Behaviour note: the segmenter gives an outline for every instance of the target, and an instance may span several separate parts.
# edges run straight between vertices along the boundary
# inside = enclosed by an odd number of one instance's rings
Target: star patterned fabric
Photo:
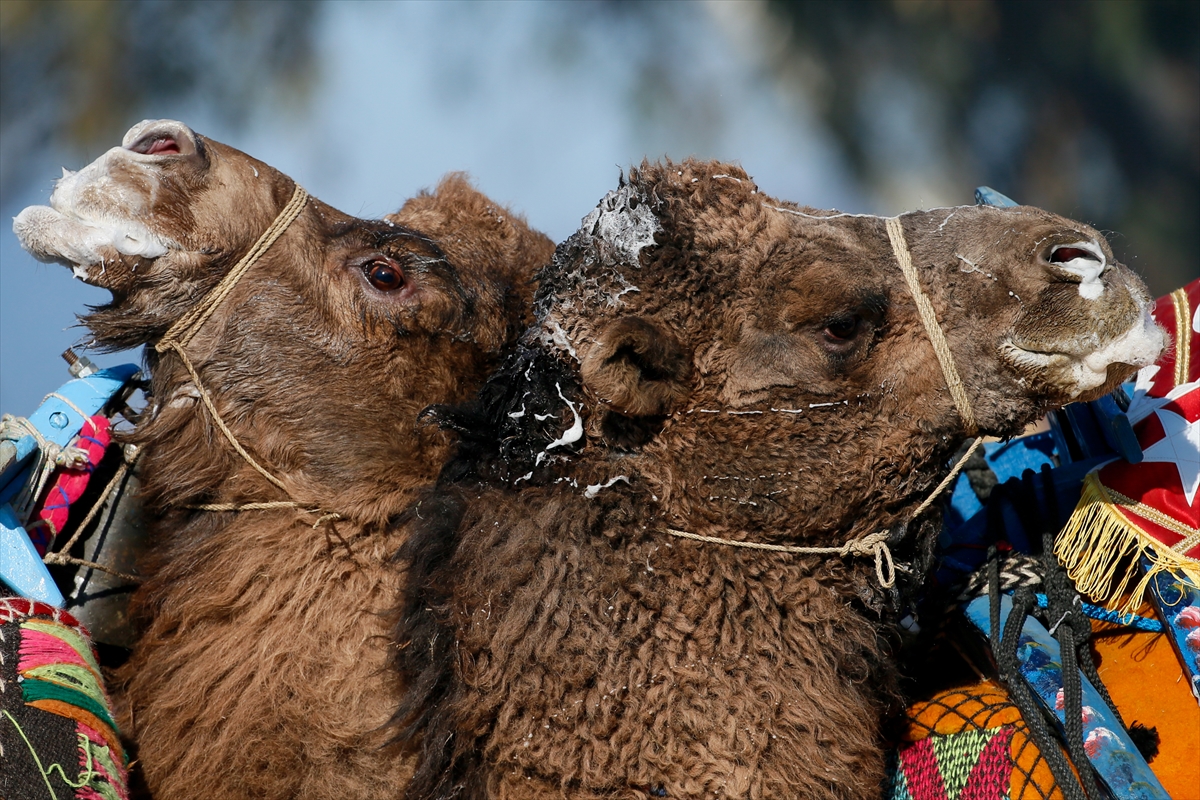
[[[1134,574],[1124,571],[1131,555],[1145,555],[1153,565],[1152,572],[1169,569],[1181,574],[1195,584],[1200,582],[1200,321],[1200,279],[1157,301],[1152,314],[1168,335],[1169,345],[1157,363],[1139,372],[1128,414],[1144,455],[1137,465],[1118,458],[1085,477],[1082,499],[1055,548],[1080,590],[1101,601],[1112,601],[1124,594]],[[1138,601],[1147,582],[1146,575],[1128,602]]]

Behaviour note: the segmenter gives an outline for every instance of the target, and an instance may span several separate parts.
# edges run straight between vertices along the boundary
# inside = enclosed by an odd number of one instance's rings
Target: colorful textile
[[[1096,657],[1100,676],[1126,723],[1138,723],[1156,729],[1160,740],[1159,749],[1150,766],[1169,795],[1176,800],[1200,797],[1200,708],[1189,690],[1187,677],[1172,648],[1169,634],[1132,632],[1128,628],[1094,621],[1091,644]]]
[[[929,798],[971,800],[1059,800],[1062,796],[1040,751],[1030,737],[1027,725],[1003,689],[990,681],[940,692],[927,700],[913,704],[906,713],[907,724],[895,756],[885,796],[888,800],[925,800]]]
[[[128,800],[126,761],[100,671],[88,634],[74,618],[55,607],[22,598],[0,597],[0,765],[0,796],[8,800],[42,800],[49,798],[84,800]]]
[[[1008,787],[1013,764],[1009,750],[1013,729],[1005,726],[990,730],[970,730],[948,735],[932,735],[899,751],[895,782],[891,798],[897,800],[1008,800]]]
[[[1157,574],[1169,570],[1200,587],[1200,279],[1158,301],[1152,313],[1169,335],[1170,345],[1156,364],[1139,371],[1133,398],[1127,413],[1142,449],[1142,459],[1137,465],[1119,458],[1086,476],[1080,502],[1057,541],[1055,551],[1080,591],[1101,602],[1113,603],[1124,598],[1126,609],[1139,607],[1146,589]],[[1133,591],[1126,593],[1137,572],[1138,556],[1144,556],[1150,566]]]
[[[34,516],[42,523],[28,526],[27,530],[39,554],[44,556],[54,539],[67,523],[70,511],[70,505],[81,497],[88,484],[92,472],[103,458],[111,439],[110,420],[101,414],[85,419],[79,434],[71,444],[81,457],[78,463],[66,465],[57,472],[54,482],[43,499]]]
[[[1138,750],[1118,716],[1087,677],[1077,671],[1082,707],[1070,711],[1066,708],[1064,694],[1066,686],[1063,651],[1059,643],[1037,619],[1031,616],[1024,619],[1018,636],[1016,652],[1020,676],[1042,706],[1057,722],[1060,736],[1066,732],[1067,714],[1081,713],[1084,754],[1094,768],[1097,776],[1115,796],[1127,800],[1170,800],[1169,795]],[[987,638],[991,638],[992,628],[989,597],[977,597],[965,606],[965,612],[971,623]],[[1001,593],[998,624],[1003,631],[1014,609],[1012,599]]]

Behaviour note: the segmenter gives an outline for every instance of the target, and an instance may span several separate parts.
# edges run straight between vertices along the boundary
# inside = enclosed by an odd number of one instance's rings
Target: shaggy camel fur
[[[466,400],[525,325],[534,269],[550,260],[553,243],[454,175],[382,222],[355,219],[313,199],[206,322],[186,349],[222,417],[248,452],[285,484],[283,493],[237,455],[197,399],[199,391],[176,354],[148,352],[152,405],[128,439],[142,446],[141,468],[153,544],[134,603],[144,628],[115,688],[128,708],[122,727],[138,744],[138,764],[152,794],[164,798],[375,798],[406,780],[412,766],[382,728],[399,700],[400,685],[385,664],[398,571],[389,562],[402,540],[392,522],[420,485],[431,482],[448,453],[450,436],[417,419],[428,404]],[[262,234],[293,195],[294,181],[268,166],[170,120],[133,127],[120,147],[58,184],[49,207],[27,208],[15,225],[25,247],[40,258],[68,263],[89,283],[112,290],[113,302],[84,318],[101,347],[153,344],[216,283]],[[236,513],[195,510],[199,504],[294,501],[297,507]],[[313,527],[326,512],[341,516]]]
[[[396,718],[423,748],[409,798],[860,798],[879,797],[884,770],[879,725],[895,693],[891,627],[899,590],[882,590],[872,558],[771,552],[677,538],[667,530],[794,547],[835,545],[885,531],[903,583],[919,583],[935,529],[934,513],[910,520],[968,434],[889,242],[884,219],[807,209],[766,197],[736,165],[689,162],[644,165],[605,198],[540,275],[535,325],[473,405],[434,412],[463,439],[436,486],[415,506],[405,556],[410,562],[397,660],[409,690]],[[1146,314],[1146,291],[1091,228],[1034,208],[963,207],[906,214],[899,218],[924,292],[941,322],[980,432],[1009,436],[1058,403],[1099,396],[1156,356],[1162,335]]]

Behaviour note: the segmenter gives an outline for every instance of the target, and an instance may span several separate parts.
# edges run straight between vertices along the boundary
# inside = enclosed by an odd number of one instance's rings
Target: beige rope
[[[921,288],[917,273],[913,265],[900,217],[894,217],[886,219],[886,227],[893,250],[934,350],[959,413],[970,432],[975,433],[977,425],[961,379],[958,373],[950,350],[931,304]]]
[[[318,515],[316,521],[311,525],[314,530],[324,523],[343,519],[342,514],[335,512],[322,513],[320,508],[305,508],[293,501],[270,501],[267,502],[205,504],[188,506],[189,509],[216,512],[235,512],[259,510],[297,509],[307,514]]]
[[[983,437],[977,437],[967,451],[956,463],[950,472],[910,517],[910,521],[923,513],[942,492],[952,483],[966,463],[983,442]]]
[[[33,505],[40,496],[56,465],[56,459],[61,449],[57,444],[46,439],[38,429],[27,418],[4,414],[0,421],[0,429],[3,433],[3,439],[15,442],[27,435],[32,437],[36,444],[34,459],[30,467],[30,478],[26,480],[22,488],[10,502],[19,519],[26,520],[31,513]]]
[[[54,398],[62,402],[70,408],[81,417],[85,422],[90,416],[82,410],[68,398],[56,392],[52,392],[43,398],[43,404],[47,399]]]
[[[66,554],[76,543],[84,531],[91,523],[107,501],[118,484],[124,479],[128,472],[131,464],[123,460],[121,465],[91,508],[70,539],[55,552],[47,553],[43,560],[47,563],[64,563],[59,558],[67,558]]]
[[[895,583],[895,569],[891,553],[886,541],[888,534],[884,532],[872,533],[849,541],[838,547],[812,547],[781,545],[725,539],[719,537],[700,535],[667,527],[666,532],[674,536],[698,541],[752,549],[794,554],[856,556],[874,555],[875,560],[876,576],[883,588],[892,588]],[[919,516],[953,481],[982,442],[982,438],[976,438],[968,450],[956,463],[950,472],[909,518],[909,523]]]
[[[292,198],[268,228],[240,260],[201,302],[172,326],[156,347],[157,352],[162,352],[176,342],[182,345],[188,344],[212,313],[228,295],[246,272],[265,253],[300,214],[310,195],[297,183]]]
[[[737,547],[794,554],[874,556],[877,578],[883,588],[891,588],[895,582],[895,570],[890,550],[886,544],[887,532],[875,533],[851,540],[840,547],[809,547],[791,546],[723,539],[718,537],[706,536],[668,528],[667,533],[677,537]]]
[[[960,415],[970,431],[975,433],[977,425],[963,384],[955,366],[953,357],[931,304],[921,288],[911,257],[900,219],[894,216],[885,221],[891,245],[909,290],[912,295]],[[666,533],[683,538],[738,547],[796,554],[856,556],[874,555],[877,578],[883,588],[891,588],[895,581],[895,569],[884,531],[851,540],[840,547],[807,547],[778,545],[734,540],[696,534],[668,528]],[[909,518],[909,523],[923,513],[953,481],[982,442],[982,438],[977,437],[965,454],[959,459],[950,472]]]
[[[223,420],[184,348],[253,264],[257,262],[298,216],[308,201],[308,193],[297,183],[292,198],[269,227],[231,270],[193,309],[174,324],[155,347],[160,354],[172,349],[179,357],[195,383],[201,399],[218,428],[239,456],[268,481],[286,493],[287,489],[284,483],[255,460],[243,447]]]
[[[216,512],[237,512],[247,510],[267,510],[299,508],[299,504],[292,501],[271,501],[267,502],[255,502],[242,504],[234,503],[204,504],[188,506],[189,509]]]
[[[187,314],[173,324],[154,349],[160,353],[175,351],[197,388],[201,400],[218,428],[234,450],[243,460],[268,481],[286,494],[290,494],[285,484],[250,455],[224,421],[185,349],[187,345],[215,310],[227,297],[247,271],[258,261],[297,218],[307,203],[310,195],[297,183],[293,196],[271,225],[221,281]],[[290,508],[318,516],[314,529],[325,522],[342,518],[338,513],[321,513],[321,509],[304,508],[294,501],[272,501],[268,502],[207,504],[188,506],[192,509],[217,512],[233,512]]]
[[[45,452],[52,444],[41,433],[39,429],[26,418],[5,413],[0,419],[0,430],[3,434],[3,439],[15,442],[27,435],[34,438],[38,450]]]
[[[175,340],[165,344],[177,353],[196,385],[201,399],[218,428],[236,452],[253,468],[271,483],[286,493],[288,489],[283,482],[262,466],[243,448],[232,431],[228,427],[223,420],[198,374],[180,343]],[[161,353],[164,349],[161,343],[157,348]]]
[[[140,583],[142,579],[138,576],[121,572],[102,564],[68,555],[70,550],[95,518],[115,489],[124,479],[139,457],[140,453],[131,462],[124,460],[95,503],[67,542],[56,551],[48,552],[43,558],[44,563],[50,564],[82,566],[98,570],[133,583]]]

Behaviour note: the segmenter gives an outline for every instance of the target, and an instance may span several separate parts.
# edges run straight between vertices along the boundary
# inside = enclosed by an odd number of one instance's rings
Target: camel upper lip
[[[1134,321],[1123,334],[1111,337],[1075,352],[1060,350],[1040,350],[1022,346],[1009,338],[1001,348],[1010,360],[1039,369],[1064,370],[1074,378],[1076,394],[1104,383],[1110,367],[1121,365],[1139,369],[1153,363],[1159,356],[1165,344],[1164,334],[1146,308],[1140,318]]]

